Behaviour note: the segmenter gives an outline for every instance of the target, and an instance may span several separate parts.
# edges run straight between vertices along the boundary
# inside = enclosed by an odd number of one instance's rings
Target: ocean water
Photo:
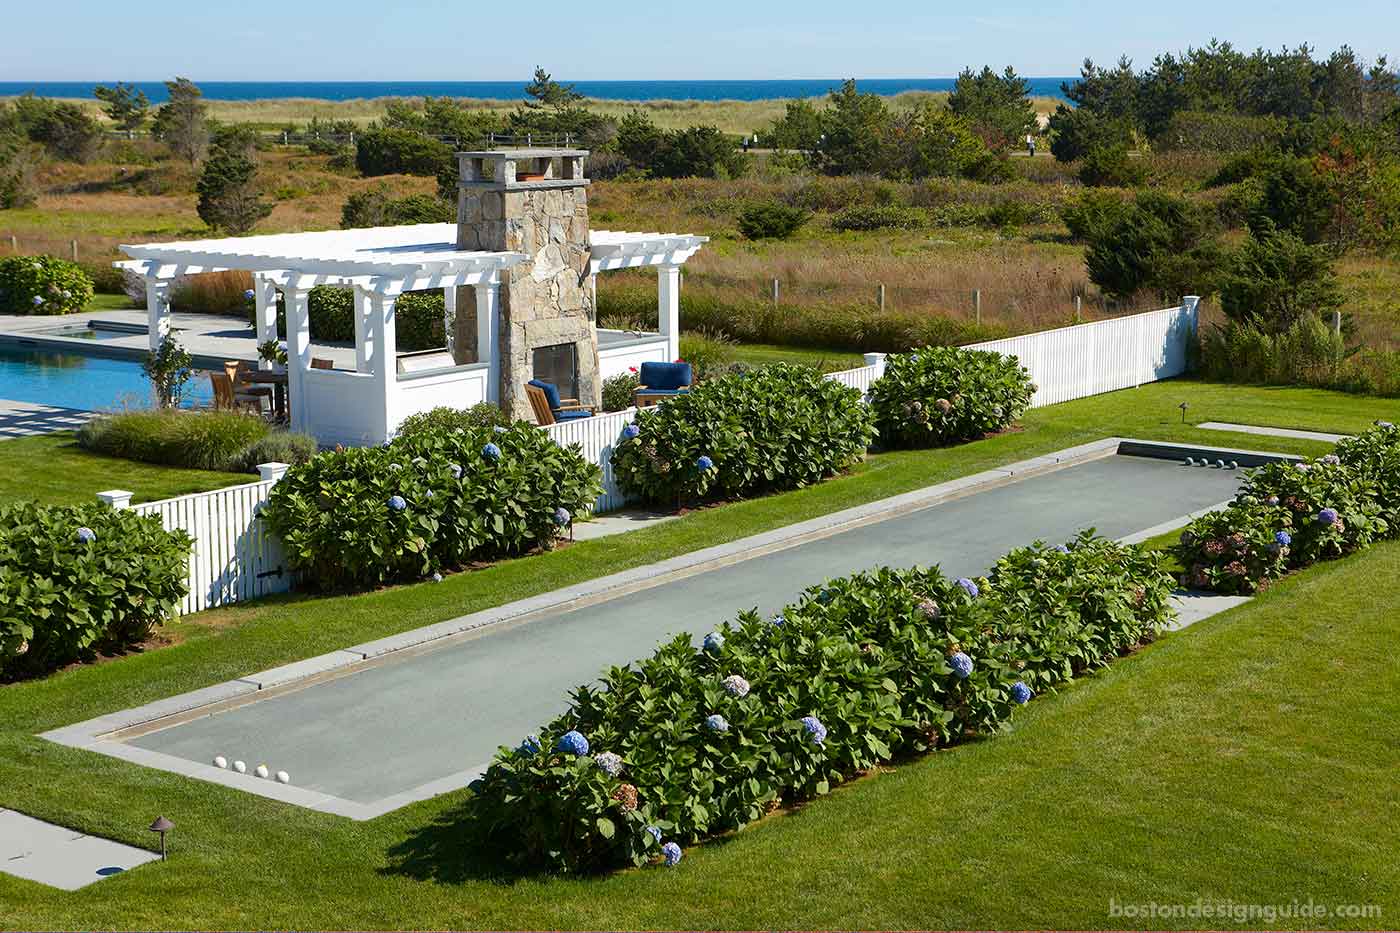
[[[207,99],[241,101],[293,98],[306,98],[336,101],[390,97],[444,96],[469,98],[515,100],[524,97],[525,82],[493,81],[420,82],[414,81],[373,82],[271,82],[198,82]],[[670,99],[677,100],[737,100],[750,101],[821,96],[840,85],[842,79],[797,79],[789,80],[723,80],[575,81],[578,91],[593,99],[631,101]],[[94,84],[114,82],[9,82],[0,82],[0,97],[32,93],[41,97],[90,98]],[[951,91],[955,78],[858,79],[860,90],[888,95],[910,90]],[[1061,77],[1028,78],[1032,96],[1063,98],[1060,83],[1073,79]],[[162,82],[134,82],[154,104],[166,100],[166,88]]]

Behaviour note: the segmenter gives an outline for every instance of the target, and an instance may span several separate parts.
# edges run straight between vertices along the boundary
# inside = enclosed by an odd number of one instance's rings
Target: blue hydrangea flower
[[[667,842],[661,848],[665,864],[669,867],[673,867],[678,864],[682,857],[682,851],[678,844],[674,842]]]
[[[1272,495],[1265,500],[1269,506],[1275,506],[1279,505],[1280,500],[1278,496]]]
[[[424,492],[424,498],[429,499],[434,498],[435,494],[433,490],[429,489]]]
[[[773,616],[769,623],[773,627],[783,627],[786,621],[784,615],[780,613]]]
[[[88,544],[93,543],[96,539],[96,534],[89,528],[84,526],[78,528],[76,534],[77,540],[81,543]]]
[[[652,836],[655,842],[659,844],[662,840],[662,832],[659,827],[652,825],[646,827],[646,832]]]
[[[1022,681],[1017,681],[1011,687],[1010,691],[1012,699],[1017,703],[1023,705],[1029,702],[1033,695],[1032,690]]]
[[[572,516],[568,509],[561,506],[555,509],[553,513],[553,520],[555,524],[562,527],[566,526],[570,523]]]
[[[713,654],[718,654],[725,642],[724,636],[717,632],[713,632],[706,635],[703,641],[703,649],[707,652]]]
[[[539,753],[542,747],[537,736],[529,733],[517,748],[518,753],[524,755],[531,756]]]
[[[254,289],[248,289],[244,291],[243,296],[245,300],[253,300],[255,296]]]
[[[1310,469],[1310,465],[1304,462],[1296,462],[1295,465],[1295,469],[1300,472],[1308,472]]]
[[[482,456],[493,463],[498,462],[501,456],[501,450],[496,444],[488,442],[482,449]]]
[[[960,577],[954,582],[960,587],[971,597],[976,598],[979,594],[979,588],[975,582],[967,578]]]
[[[970,675],[973,669],[973,660],[965,653],[959,650],[949,657],[949,663],[953,670],[959,679],[967,679]]]
[[[711,714],[705,718],[705,725],[708,730],[718,733],[727,733],[729,730],[729,724],[725,718],[719,714]]]
[[[1065,544],[1060,544],[1055,546],[1056,551],[1062,554],[1069,554],[1069,549]]]
[[[1394,426],[1391,422],[1382,420],[1378,420],[1374,422],[1375,426],[1380,428],[1387,429],[1393,428]]]
[[[463,474],[463,469],[461,465],[457,464],[452,464],[450,468],[455,480],[456,479],[460,479]]]
[[[390,497],[387,503],[389,508],[395,511],[402,511],[407,507],[407,503],[402,496],[395,494]]]
[[[443,578],[441,572],[434,572],[431,578],[432,582],[437,583],[442,582]]]
[[[726,693],[732,697],[738,698],[742,698],[750,692],[751,686],[745,678],[737,674],[732,674],[722,680],[722,686]]]
[[[714,465],[712,459],[707,455],[701,455],[696,462],[696,468],[702,472],[706,472],[712,469]]]
[[[36,295],[32,297],[32,302],[35,307],[42,305],[44,300],[41,296]]]
[[[815,745],[823,746],[828,733],[826,728],[816,716],[806,716],[801,719],[801,724],[804,731]]]
[[[622,434],[625,439],[635,439],[640,433],[640,428],[634,423],[630,423],[624,427]]]
[[[611,752],[603,752],[594,757],[595,764],[603,771],[610,776],[615,777],[619,775],[623,769],[623,762],[620,756]]]
[[[1329,507],[1330,508],[1324,508],[1318,512],[1316,519],[1317,523],[1326,526],[1336,524],[1338,520],[1339,516],[1336,510]]]
[[[498,434],[503,434],[508,433],[509,429],[508,427],[501,425],[494,425],[493,428],[494,432]]]
[[[1321,457],[1321,462],[1331,465],[1336,465],[1340,464],[1340,457],[1334,454],[1328,454]]]
[[[587,739],[576,730],[571,730],[560,736],[556,744],[556,751],[566,752],[580,757],[588,754],[589,746]]]
[[[1285,531],[1277,531],[1274,537],[1276,544],[1280,547],[1287,547],[1291,545],[1292,539],[1290,534]]]

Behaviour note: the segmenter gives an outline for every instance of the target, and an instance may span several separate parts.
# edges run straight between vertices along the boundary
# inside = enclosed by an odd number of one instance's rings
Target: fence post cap
[[[130,507],[134,492],[115,489],[96,493],[98,500],[114,509],[126,509]]]
[[[258,464],[257,469],[260,477],[260,481],[267,482],[275,482],[281,479],[290,467],[287,463],[274,461],[265,463]]]

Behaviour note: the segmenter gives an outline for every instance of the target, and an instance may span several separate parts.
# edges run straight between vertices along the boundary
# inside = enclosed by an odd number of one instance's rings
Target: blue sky
[[[1307,42],[1327,52],[1346,42],[1366,58],[1400,50],[1400,4],[1385,2],[1182,0],[1147,4],[1137,0],[963,2],[708,0],[603,3],[586,0],[561,3],[520,0],[238,0],[145,0],[135,3],[88,0],[11,0],[4,16],[8,34],[0,44],[0,80],[158,80],[178,73],[200,80],[506,80],[524,79],[538,62],[563,79],[930,77],[954,75],[963,65],[1012,64],[1027,76],[1072,74],[1086,55],[1105,61],[1126,53],[1143,64],[1157,51],[1181,49],[1216,36],[1247,48]]]

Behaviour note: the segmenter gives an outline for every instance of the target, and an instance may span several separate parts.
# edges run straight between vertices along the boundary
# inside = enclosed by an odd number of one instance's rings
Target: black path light
[[[1188,402],[1184,401],[1179,404],[1179,407],[1181,411],[1182,424],[1186,424],[1186,417],[1188,406]]]
[[[162,815],[157,817],[149,827],[149,831],[159,833],[161,844],[161,851],[162,861],[167,860],[166,843],[166,833],[174,828],[174,824]]]

